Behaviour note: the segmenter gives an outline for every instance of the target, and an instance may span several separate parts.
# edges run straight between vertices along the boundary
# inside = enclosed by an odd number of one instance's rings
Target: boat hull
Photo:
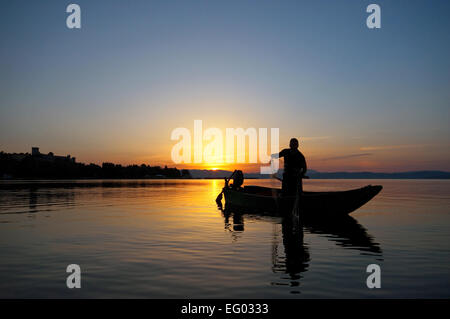
[[[311,217],[327,215],[328,216],[338,216],[347,215],[364,205],[381,191],[382,186],[370,186],[346,191],[328,192],[303,192],[300,198],[300,211],[302,215]],[[224,188],[223,192],[225,198],[226,206],[261,212],[276,213],[280,215],[284,215],[292,211],[295,200],[295,196],[282,196],[280,189],[270,188],[255,186],[247,186],[236,190],[229,188]]]

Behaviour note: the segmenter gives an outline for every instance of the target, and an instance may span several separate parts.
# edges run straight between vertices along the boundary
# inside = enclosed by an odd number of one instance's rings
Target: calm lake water
[[[351,214],[353,218],[342,225],[304,225],[303,232],[293,232],[281,217],[225,214],[217,208],[215,200],[223,185],[223,180],[135,180],[127,181],[4,182],[0,182],[0,298],[282,298],[450,298],[450,180],[305,180],[304,190],[317,191],[350,189],[368,185],[383,185],[383,191],[366,205]],[[67,289],[66,284],[66,266],[77,263],[81,268],[81,289]],[[366,285],[366,266],[377,263],[381,268],[381,289],[368,289]],[[279,182],[272,180],[247,180],[246,184],[280,187]]]

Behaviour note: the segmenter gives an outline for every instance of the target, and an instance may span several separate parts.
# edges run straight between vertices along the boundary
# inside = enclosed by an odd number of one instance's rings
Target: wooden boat
[[[364,205],[381,191],[382,186],[378,185],[375,186],[369,185],[362,188],[345,191],[323,192],[303,192],[300,197],[300,210],[302,215],[312,217],[324,216],[335,217],[347,215]],[[255,186],[246,186],[242,188],[234,189],[231,187],[224,187],[223,192],[227,207],[234,207],[244,209],[248,211],[255,211],[273,213],[278,211],[282,215],[291,210],[294,205],[295,200],[295,196],[283,196],[280,189]]]

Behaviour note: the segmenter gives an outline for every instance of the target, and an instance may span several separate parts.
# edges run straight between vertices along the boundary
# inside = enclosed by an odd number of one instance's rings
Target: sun
[[[215,171],[222,169],[223,169],[224,165],[221,163],[217,163],[211,162],[213,163],[206,163],[204,166],[204,168],[208,170]]]

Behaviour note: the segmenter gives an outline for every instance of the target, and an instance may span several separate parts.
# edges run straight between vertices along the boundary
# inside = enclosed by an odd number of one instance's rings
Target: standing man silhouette
[[[291,147],[288,149],[283,149],[280,153],[272,155],[272,157],[284,157],[284,170],[282,184],[282,190],[284,195],[295,195],[298,186],[301,193],[303,191],[302,184],[302,179],[306,173],[307,169],[306,161],[304,155],[298,150],[299,144],[298,140],[295,138],[291,138],[289,146]]]

